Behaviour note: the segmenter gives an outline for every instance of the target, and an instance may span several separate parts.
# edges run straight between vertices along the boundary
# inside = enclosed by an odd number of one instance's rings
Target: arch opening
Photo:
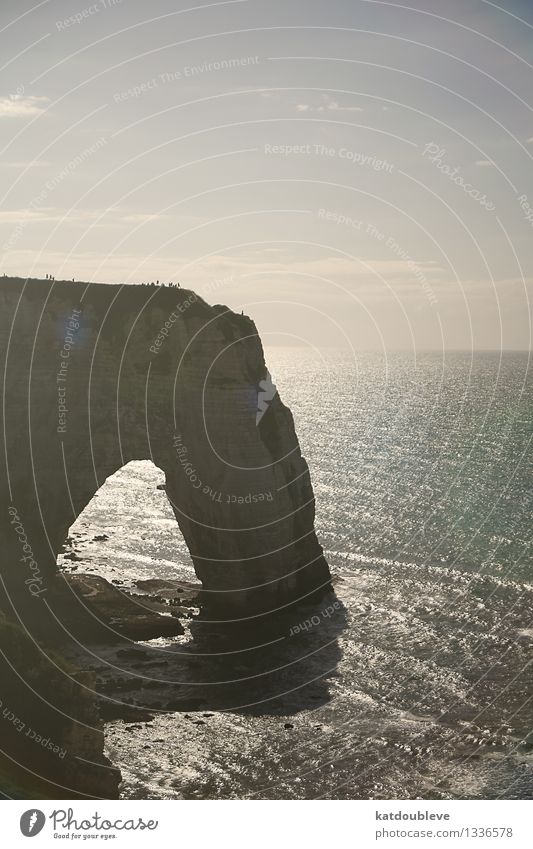
[[[108,477],[93,495],[70,527],[57,558],[57,570],[80,603],[73,604],[75,622],[70,615],[62,621],[68,630],[98,641],[112,642],[123,637],[135,640],[148,640],[161,637],[175,637],[185,632],[179,620],[180,604],[187,599],[188,616],[198,612],[199,586],[189,551],[166,494],[165,474],[150,460],[132,460]],[[80,632],[77,619],[80,614],[84,623]]]
[[[189,551],[166,495],[164,472],[149,460],[135,460],[127,463],[105,480],[69,528],[67,536],[57,560],[58,568],[65,573],[82,572],[97,575],[115,584],[131,587],[146,579],[191,582],[197,580]]]

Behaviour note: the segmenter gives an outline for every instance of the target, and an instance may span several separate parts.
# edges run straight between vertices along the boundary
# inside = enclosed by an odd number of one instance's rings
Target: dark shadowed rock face
[[[220,306],[210,306],[192,292],[179,288],[97,285],[3,278],[0,282],[0,335],[5,372],[5,449],[2,453],[1,523],[5,528],[4,607],[27,600],[34,609],[47,605],[47,593],[54,581],[56,557],[70,526],[107,477],[131,460],[150,459],[166,473],[166,490],[204,590],[203,600],[222,617],[240,619],[277,610],[300,600],[307,602],[329,587],[330,574],[314,532],[314,497],[306,463],[301,455],[291,414],[269,382],[260,340],[253,322]]]
[[[0,613],[0,678],[1,682],[0,715],[0,795],[12,798],[118,798],[120,774],[104,754],[104,727],[95,695],[96,677],[94,672],[80,669],[65,661],[61,655],[38,644],[24,630]]]

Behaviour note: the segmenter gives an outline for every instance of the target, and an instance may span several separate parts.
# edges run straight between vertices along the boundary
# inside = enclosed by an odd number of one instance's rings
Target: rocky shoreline
[[[6,659],[3,680],[14,709],[12,719],[7,711],[1,726],[2,744],[7,760],[4,772],[14,775],[14,785],[4,784],[5,794],[27,798],[119,798],[121,774],[106,751],[104,731],[119,723],[128,735],[146,723],[177,714],[201,726],[210,717],[239,705],[267,703],[285,688],[286,667],[298,662],[298,675],[304,681],[307,667],[302,662],[303,643],[291,642],[290,633],[296,620],[309,621],[318,608],[295,608],[280,615],[254,619],[247,623],[211,618],[200,583],[154,579],[138,580],[134,587],[122,588],[95,574],[59,573],[50,588],[57,609],[63,612],[57,632],[49,635],[53,648],[38,645],[20,629],[4,621],[0,630],[0,644]],[[319,674],[313,704],[327,700],[327,670],[339,657],[334,641],[315,669]],[[12,730],[17,723],[38,729],[40,740],[52,741],[54,751],[47,750]],[[25,669],[23,682],[17,675],[16,669]],[[32,699],[27,699],[27,688],[33,691]]]
[[[397,576],[383,575],[381,589],[375,594],[376,573],[342,577],[319,603],[297,606],[284,614],[247,624],[220,620],[205,606],[200,584],[170,579],[145,579],[121,587],[93,574],[58,575],[58,592],[80,598],[86,621],[78,613],[65,623],[70,634],[48,652],[60,668],[70,670],[71,690],[60,684],[64,673],[44,676],[42,658],[32,659],[18,632],[13,642],[25,649],[11,660],[26,669],[40,696],[60,698],[72,718],[59,729],[41,715],[37,728],[70,752],[64,760],[49,752],[44,759],[34,740],[17,753],[27,772],[22,798],[58,798],[58,782],[69,788],[61,796],[139,799],[260,798],[427,798],[496,797],[511,784],[518,799],[525,795],[532,753],[521,741],[520,715],[512,719],[524,698],[522,681],[507,690],[509,725],[504,725],[498,704],[487,710],[499,691],[498,677],[482,678],[478,662],[458,675],[453,657],[441,667],[432,660],[435,648],[434,619],[424,626],[424,593],[417,609],[418,632],[402,627],[406,607],[398,611]],[[506,620],[510,637],[517,628],[522,637],[513,662],[520,668],[527,650],[524,614]],[[486,653],[498,651],[483,623],[471,640],[484,639]],[[484,679],[484,691],[473,697],[471,683]],[[53,779],[28,782],[28,770]],[[483,612],[476,595],[464,602]],[[480,596],[491,589],[478,586]],[[20,744],[21,734],[10,734]],[[5,627],[0,630],[5,648]],[[434,687],[426,686],[431,674]]]

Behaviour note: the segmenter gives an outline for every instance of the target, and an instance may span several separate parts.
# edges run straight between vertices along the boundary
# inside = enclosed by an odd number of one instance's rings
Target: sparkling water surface
[[[160,714],[132,735],[121,721],[107,725],[109,753],[124,772],[124,797],[183,798],[303,798],[530,797],[533,793],[531,741],[532,716],[533,570],[530,543],[533,500],[531,454],[533,388],[528,354],[516,353],[380,354],[294,348],[269,348],[265,357],[281,396],[293,413],[302,451],[309,464],[317,502],[316,529],[337,583],[336,592],[347,613],[342,631],[334,635],[328,622],[315,637],[317,654],[334,637],[340,650],[334,671],[328,679],[328,698],[313,708],[303,688],[257,716],[238,710],[206,715],[200,726],[182,712]],[[130,463],[105,483],[72,528],[65,568],[97,573],[131,586],[137,579],[158,577],[195,580],[190,558],[161,486],[164,475],[148,461]],[[175,749],[163,741],[176,739]]]

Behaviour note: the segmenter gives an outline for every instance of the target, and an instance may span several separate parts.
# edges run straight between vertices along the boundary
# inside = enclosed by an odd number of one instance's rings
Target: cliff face
[[[94,672],[80,670],[65,662],[61,655],[39,645],[17,625],[6,619],[0,612],[0,679],[2,683],[0,702],[0,792],[10,798],[77,798],[92,797],[118,798],[120,774],[104,754],[104,729],[94,694],[97,679]]]
[[[0,339],[5,370],[4,449],[1,453],[1,512],[4,532],[3,605],[9,610],[16,598],[16,609],[49,604],[57,555],[70,526],[107,477],[131,460],[150,459],[165,472],[167,493],[204,589],[204,599],[220,616],[239,619],[276,610],[300,599],[307,601],[329,586],[329,571],[314,532],[314,499],[307,466],[301,455],[291,415],[268,380],[261,344],[253,321],[219,306],[211,307],[192,292],[178,288],[98,285],[3,278],[0,282]]]

